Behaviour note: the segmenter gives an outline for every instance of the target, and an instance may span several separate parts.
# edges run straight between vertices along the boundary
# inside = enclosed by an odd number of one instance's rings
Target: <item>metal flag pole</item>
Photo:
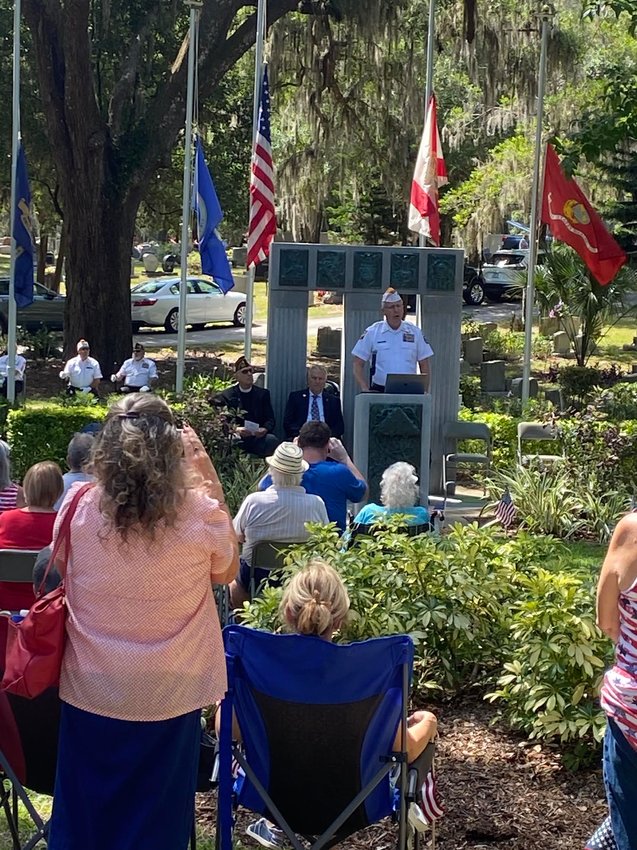
[[[254,154],[257,134],[263,70],[263,58],[266,23],[266,0],[258,0],[256,28],[255,55],[254,87],[253,104],[252,157]],[[244,343],[244,356],[250,363],[252,347],[252,332],[254,309],[254,285],[256,273],[256,264],[247,269],[246,290],[246,305]]]
[[[433,67],[434,47],[435,25],[435,0],[430,0],[429,4],[428,25],[426,52],[425,108],[425,117],[426,117],[433,88]],[[416,325],[422,329],[422,320],[421,299],[418,295],[417,300]],[[419,247],[426,247],[426,239],[423,234],[419,234]]]
[[[532,348],[532,328],[535,293],[534,281],[537,255],[538,223],[538,211],[543,122],[544,102],[546,79],[548,32],[553,10],[549,5],[544,5],[540,13],[542,22],[541,33],[541,45],[538,84],[537,116],[532,186],[530,233],[529,238],[529,251],[525,305],[525,337],[523,362],[522,405],[526,404],[529,398]]]
[[[20,40],[21,6],[20,0],[15,0],[14,7],[14,13],[12,95],[12,149],[11,172],[11,201],[10,224],[11,239],[8,317],[8,368],[6,389],[8,402],[12,404],[15,400],[15,378],[17,305],[15,299],[15,269],[17,253],[17,248],[14,236],[17,199],[17,166],[20,141]]]
[[[183,180],[181,245],[181,277],[179,289],[179,316],[176,373],[176,394],[183,393],[184,379],[186,339],[187,305],[187,269],[191,207],[192,157],[192,127],[193,119],[195,66],[197,47],[197,31],[199,11],[203,5],[202,0],[185,0],[190,9],[187,89],[185,136],[184,142],[185,148]]]

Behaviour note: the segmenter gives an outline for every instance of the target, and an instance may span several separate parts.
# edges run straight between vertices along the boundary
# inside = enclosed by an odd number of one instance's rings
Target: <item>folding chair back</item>
[[[0,581],[12,582],[31,583],[33,568],[40,550],[0,549]]]
[[[228,694],[222,706],[220,791],[219,802],[221,849],[231,848],[230,719],[233,708],[242,734],[245,755],[235,748],[234,754],[245,771],[236,802],[277,822],[295,848],[301,847],[295,834],[320,837],[311,847],[319,850],[394,812],[394,799],[388,774],[396,764],[401,765],[399,788],[406,792],[406,754],[394,752],[394,741],[399,723],[404,722],[413,660],[413,644],[408,636],[391,636],[348,645],[336,645],[317,637],[272,634],[231,625],[223,631],[229,678]],[[401,802],[401,833],[404,837],[405,807]]]
[[[252,552],[250,572],[250,597],[254,598],[258,589],[256,585],[255,574],[255,568],[267,570],[271,572],[281,568],[284,564],[285,551],[293,544],[290,542],[262,541],[257,543]]]
[[[550,441],[555,442],[558,436],[556,428],[549,423],[533,422],[520,422],[517,427],[518,445],[518,463],[522,466],[532,460],[536,460],[542,463],[551,463],[563,460],[563,455],[558,453],[544,454],[523,454],[523,443],[527,442]]]
[[[29,850],[48,834],[48,823],[43,820],[33,806],[26,790],[53,796],[57,756],[60,703],[57,689],[49,689],[37,698],[29,700],[0,691],[0,805],[6,817],[15,850]],[[22,841],[19,834],[18,815],[18,801],[25,807],[33,822],[31,834]]]
[[[449,481],[447,471],[447,464],[456,467],[460,464],[485,467],[485,472],[490,469],[492,461],[492,437],[490,428],[486,423],[463,421],[454,421],[446,424],[443,429],[443,444],[446,448],[443,452],[443,484],[446,493],[448,484],[453,482]],[[466,440],[477,440],[485,443],[484,453],[458,452],[456,447],[453,452],[447,453],[447,442],[452,441],[460,442]]]

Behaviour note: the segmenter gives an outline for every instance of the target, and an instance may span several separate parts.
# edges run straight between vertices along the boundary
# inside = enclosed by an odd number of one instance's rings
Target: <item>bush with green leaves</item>
[[[434,689],[453,693],[470,686],[483,686],[512,726],[542,739],[593,744],[598,737],[604,720],[597,706],[600,673],[612,659],[612,648],[594,625],[594,579],[589,566],[582,568],[564,544],[554,538],[521,532],[514,537],[503,537],[496,529],[457,525],[442,539],[432,535],[410,538],[392,531],[391,520],[387,529],[344,552],[334,527],[314,527],[311,540],[288,549],[285,572],[291,574],[314,557],[323,558],[336,568],[346,584],[351,601],[351,616],[335,639],[349,641],[396,633],[411,633],[416,646],[415,689],[421,693]],[[283,588],[267,587],[244,611],[244,623],[271,631],[283,628],[278,612]]]
[[[75,433],[91,422],[100,422],[104,419],[107,409],[104,405],[97,404],[91,405],[83,404],[79,398],[73,405],[63,405],[56,402],[30,402],[26,405],[9,411],[7,419],[7,438],[12,450],[12,471],[15,478],[21,480],[29,467],[40,461],[51,460],[59,464],[62,470],[66,470],[66,459],[68,443]]]
[[[625,420],[637,420],[637,384],[628,382],[620,382],[611,387],[602,389],[597,388],[591,393],[590,405],[596,410],[603,414],[610,420],[614,422],[621,422]]]
[[[598,703],[599,688],[604,669],[612,663],[612,646],[596,627],[592,600],[594,592],[590,580],[584,576],[539,568],[518,578],[519,595],[511,601],[507,658],[497,682],[497,688],[486,697],[498,703],[511,726],[527,733],[531,738],[556,739],[564,743],[601,741],[606,723],[605,716]]]
[[[567,458],[568,467],[574,479],[600,498],[607,492],[622,492],[630,495],[634,494],[637,477],[637,436],[635,422],[614,423],[602,418],[593,410],[587,410],[581,413],[568,417],[562,417],[557,423],[559,436]]]
[[[458,418],[465,421],[485,422],[489,427],[492,435],[493,464],[496,469],[507,469],[515,464],[517,441],[517,429],[518,419],[505,413],[471,411],[462,408]],[[465,440],[462,444],[462,450],[483,452],[484,444]]]
[[[524,350],[524,334],[519,332],[495,330],[488,334],[484,342],[485,349],[489,350],[493,356],[506,359],[513,360],[519,359],[522,355]]]

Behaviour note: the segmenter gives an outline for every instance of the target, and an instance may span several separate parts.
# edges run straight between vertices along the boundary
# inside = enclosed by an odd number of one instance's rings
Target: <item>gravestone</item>
[[[570,340],[566,332],[563,331],[554,332],[552,339],[553,343],[553,354],[561,356],[568,356],[571,352],[571,345]]]
[[[489,334],[494,332],[498,330],[497,323],[493,322],[486,322],[478,324],[478,333],[482,338],[486,338]]]
[[[266,384],[270,391],[279,434],[286,400],[290,391],[306,387],[308,291],[317,289],[342,292],[343,296],[343,328],[341,348],[341,398],[346,429],[343,441],[350,452],[354,446],[355,398],[359,391],[353,375],[351,351],[365,329],[382,318],[381,297],[387,287],[394,286],[403,296],[414,294],[420,301],[423,332],[434,352],[431,362],[431,480],[433,492],[442,492],[442,432],[444,424],[457,419],[459,380],[460,326],[462,313],[463,251],[457,249],[335,245],[273,242],[270,253],[268,297],[268,339]]]
[[[505,360],[492,360],[481,363],[481,391],[487,393],[503,393],[506,391],[505,368]]]
[[[562,410],[563,406],[563,402],[561,390],[558,386],[555,388],[545,389],[544,394],[545,399],[553,404],[558,410]]]
[[[522,398],[522,392],[523,378],[513,378],[511,382],[511,394],[517,398]],[[529,380],[529,397],[532,398],[537,397],[539,392],[539,385],[536,378],[530,377]]]
[[[483,360],[483,341],[482,337],[474,337],[465,341],[463,346],[464,350],[464,359],[471,365],[480,365]]]
[[[560,330],[560,325],[559,318],[555,317],[540,317],[539,322],[539,334],[545,337],[550,338]]]
[[[317,333],[317,354],[328,357],[340,357],[341,350],[342,332],[340,329],[333,329],[330,327],[319,327]]]

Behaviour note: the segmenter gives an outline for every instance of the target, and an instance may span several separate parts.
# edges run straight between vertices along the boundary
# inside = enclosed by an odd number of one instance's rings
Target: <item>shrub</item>
[[[610,388],[593,390],[590,402],[593,408],[606,415],[610,421],[619,422],[626,420],[637,420],[637,384],[624,382],[617,384]]]
[[[7,419],[7,436],[12,449],[12,468],[14,476],[21,480],[28,468],[39,461],[52,460],[65,469],[68,444],[73,435],[90,422],[101,421],[105,418],[107,407],[98,404],[92,405],[82,404],[79,398],[76,403],[68,406],[53,402],[32,402],[23,407],[10,410]]]
[[[459,414],[459,418],[466,421],[485,422],[491,428],[493,447],[493,461],[495,469],[508,469],[515,464],[517,445],[517,428],[518,420],[510,415],[502,413],[480,412],[474,412],[462,409]],[[464,441],[462,450],[473,451],[472,441]],[[484,444],[475,442],[475,451],[482,453],[484,449]]]
[[[480,405],[481,399],[480,378],[468,375],[460,375],[460,393],[462,397],[462,402],[463,406],[470,410],[476,410]]]
[[[502,357],[506,359],[517,359],[522,355],[524,348],[524,334],[512,331],[502,331],[496,330],[488,334],[484,342],[484,347],[490,351],[496,357]]]
[[[587,411],[578,415],[558,420],[558,431],[568,459],[567,463],[574,480],[580,481],[584,487],[601,498],[604,493],[617,491],[634,494],[637,471],[637,437],[635,425],[631,421],[618,424],[597,417],[593,411]]]

